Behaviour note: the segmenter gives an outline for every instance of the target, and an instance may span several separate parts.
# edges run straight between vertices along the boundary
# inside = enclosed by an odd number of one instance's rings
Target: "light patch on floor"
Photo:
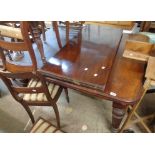
[[[83,125],[81,129],[83,130],[81,131],[86,131],[88,129],[87,125]]]

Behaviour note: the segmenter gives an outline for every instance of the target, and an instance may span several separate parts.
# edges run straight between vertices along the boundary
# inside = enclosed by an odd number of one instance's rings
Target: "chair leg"
[[[30,106],[28,106],[24,104],[22,104],[22,105],[27,112],[33,124],[35,123],[34,117],[29,107]]]
[[[69,99],[68,90],[67,88],[64,88],[65,93],[67,102],[69,103]]]
[[[70,27],[69,23],[70,25],[69,21],[66,21],[66,43],[70,42],[69,41],[69,32]]]
[[[45,28],[45,23],[43,22],[41,22],[41,26],[43,38],[44,43],[46,41]]]
[[[60,118],[58,108],[56,104],[54,104],[53,107],[56,117],[57,123],[57,127],[60,128]]]
[[[62,45],[60,37],[59,29],[56,21],[53,21],[52,23],[54,31],[55,31],[55,33],[58,45],[61,50],[62,46]]]

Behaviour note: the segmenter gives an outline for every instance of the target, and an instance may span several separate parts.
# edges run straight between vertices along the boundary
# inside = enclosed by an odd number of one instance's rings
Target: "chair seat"
[[[29,94],[24,94],[23,96],[23,100],[28,101],[47,101],[46,95],[43,93],[33,93]],[[49,92],[51,95],[51,96],[53,100],[56,95],[58,91],[60,86],[47,82],[46,84],[47,84],[49,91]],[[27,87],[41,87],[42,83],[41,85],[41,82],[33,79],[31,80],[30,81]]]
[[[44,119],[42,118],[40,118],[35,124],[32,128],[30,132],[33,133],[62,133],[64,132],[58,129],[53,125]]]

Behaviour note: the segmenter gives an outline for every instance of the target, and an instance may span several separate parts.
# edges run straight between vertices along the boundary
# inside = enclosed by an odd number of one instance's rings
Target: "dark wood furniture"
[[[43,21],[33,21],[29,22],[30,26],[29,30],[29,34],[33,43],[33,40],[37,45],[42,58],[43,63],[45,59],[43,49],[41,37],[40,37],[42,33],[43,39],[43,41],[46,41],[46,37],[45,33],[46,29],[45,22]],[[18,21],[0,21],[1,26],[2,25],[5,25],[13,27],[20,28],[20,22]],[[17,39],[16,38],[12,38],[12,40],[16,40],[17,42]],[[11,59],[12,59],[10,55],[9,54],[10,58]]]
[[[146,31],[144,32],[152,31],[152,29],[154,33],[155,26],[155,22],[153,21],[142,21],[140,25],[140,31]]]
[[[40,29],[39,31],[38,25],[41,24],[43,37],[44,41],[46,41],[46,38],[45,31],[43,31],[43,30],[45,26],[45,22],[41,21],[29,21],[31,32],[32,35],[35,42],[36,43],[40,53],[41,57],[43,63],[46,63],[46,59],[44,51],[43,43],[40,36],[41,36]],[[58,25],[56,21],[53,21],[52,24],[53,28],[55,32],[56,38],[60,49],[62,48],[62,44],[61,42],[59,30]],[[69,99],[68,90],[65,86],[64,89],[66,97],[67,102],[69,103]]]
[[[82,29],[83,30],[71,40],[70,40],[68,44],[62,48],[58,52],[55,56],[47,58],[47,62],[41,67],[40,72],[46,76],[48,76],[51,81],[63,86],[80,91],[81,92],[105,99],[113,101],[112,108],[113,106],[112,115],[112,126],[114,132],[118,131],[121,121],[125,114],[126,107],[129,105],[134,105],[140,98],[142,94],[143,90],[143,81],[145,69],[145,62],[139,62],[127,59],[122,57],[126,40],[129,39],[141,39],[134,36],[135,35],[122,34],[122,29],[116,29],[104,26],[88,25]]]
[[[1,27],[0,31],[3,36],[7,37],[11,37],[19,39],[20,39],[24,40],[20,42],[13,42],[2,40],[0,40],[0,54],[3,64],[3,69],[0,73],[0,77],[4,82],[8,88],[10,92],[16,101],[18,101],[24,107],[28,114],[31,119],[32,123],[34,123],[34,118],[30,109],[29,106],[49,106],[53,107],[56,117],[58,129],[60,126],[60,122],[59,113],[56,102],[61,94],[63,88],[50,82],[40,74],[37,71],[37,62],[34,51],[33,50],[32,43],[29,37],[29,32],[30,26],[28,22],[21,22],[20,25],[21,28],[10,28],[10,31],[8,31],[8,27],[6,26]],[[9,60],[5,54],[5,50],[11,50],[15,52],[18,51],[23,51],[24,53],[28,53],[30,61],[28,61],[24,63],[17,63]],[[29,84],[25,87],[17,85],[14,83],[14,79],[29,79]]]
[[[73,21],[75,22],[64,21],[66,22],[58,21],[60,22],[54,21],[52,22],[53,28],[54,29],[58,44],[60,49],[62,48],[62,44],[60,35],[59,28],[60,27],[64,26],[65,27],[66,35],[66,45],[69,41],[70,30],[71,28],[76,30],[78,29],[81,29],[83,25],[85,22],[83,21],[78,21],[80,22],[76,21],[78,22]]]

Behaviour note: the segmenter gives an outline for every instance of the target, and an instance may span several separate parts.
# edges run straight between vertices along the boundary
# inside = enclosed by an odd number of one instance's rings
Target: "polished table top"
[[[70,41],[59,51],[53,56],[47,56],[47,63],[42,66],[41,70],[44,74],[49,76],[56,80],[55,82],[74,89],[80,90],[89,94],[93,94],[114,101],[118,101],[124,104],[129,103],[133,103],[140,98],[141,91],[143,90],[142,88],[145,69],[145,64],[146,63],[127,59],[122,57],[125,41],[128,37],[128,35],[123,35],[121,30],[103,26],[91,25],[86,25],[79,33],[75,33]],[[129,37],[132,38],[132,36]]]

